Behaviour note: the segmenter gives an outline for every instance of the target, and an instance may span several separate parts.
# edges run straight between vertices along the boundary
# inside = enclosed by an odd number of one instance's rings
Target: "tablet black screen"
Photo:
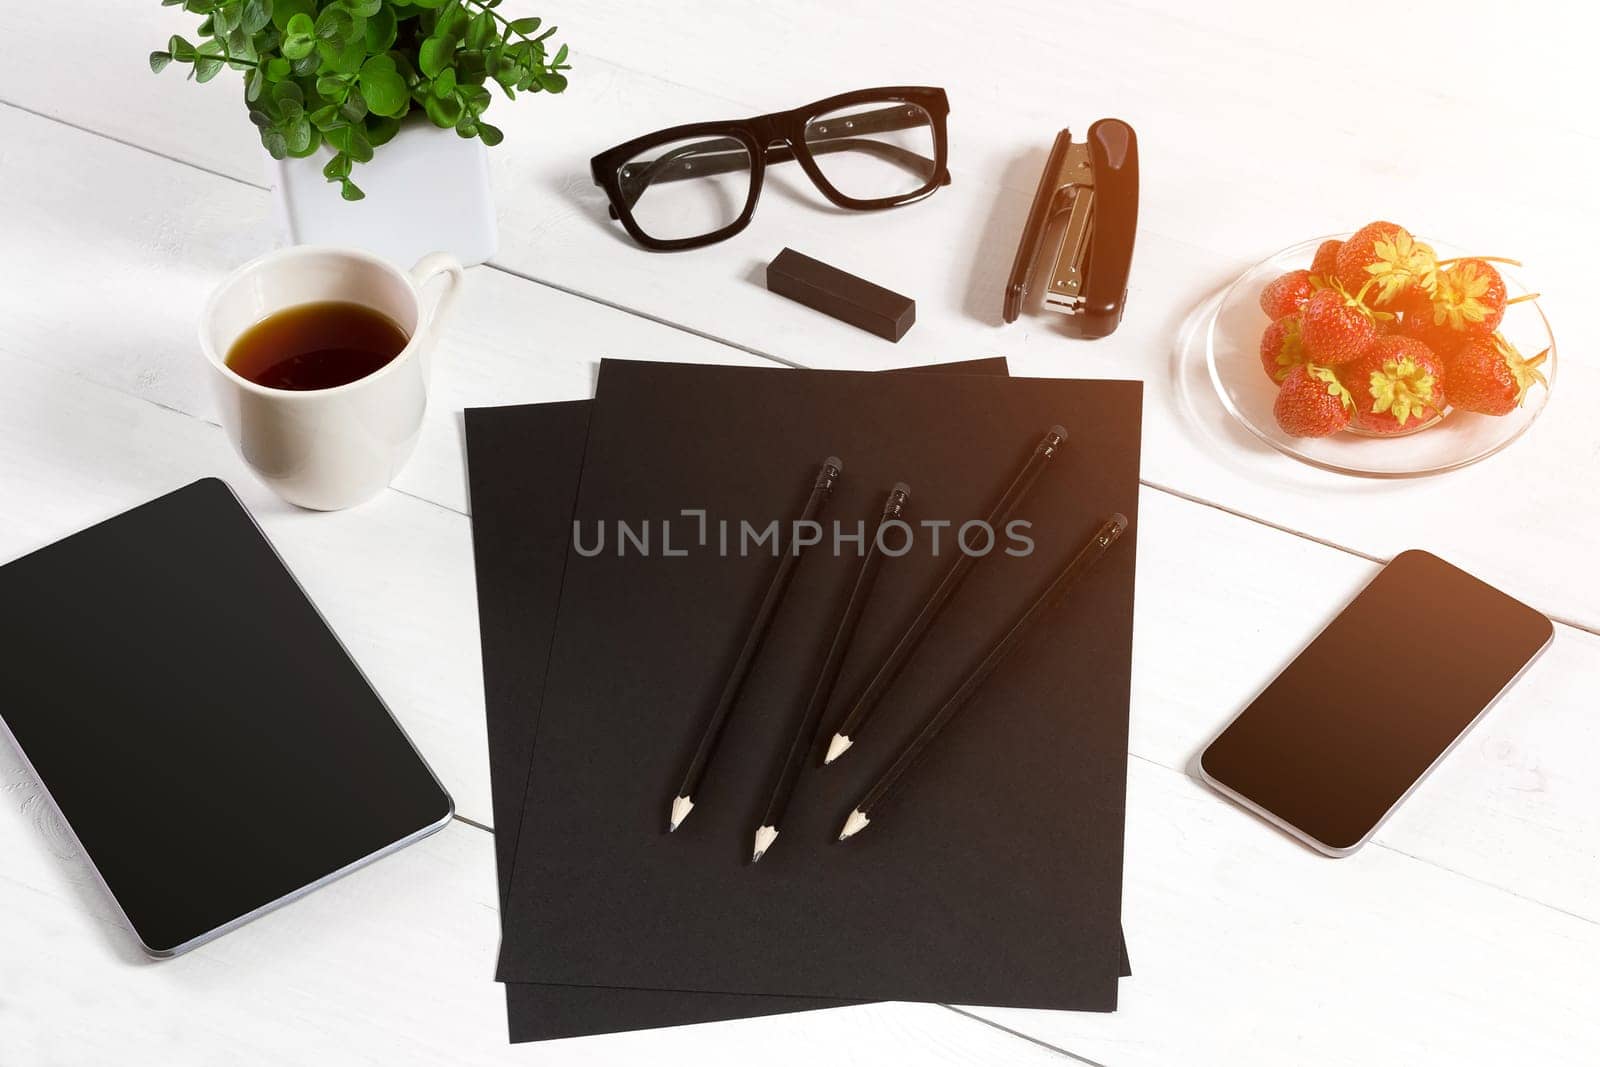
[[[0,568],[0,714],[148,951],[169,955],[447,821],[451,800],[226,484],[206,478]]]

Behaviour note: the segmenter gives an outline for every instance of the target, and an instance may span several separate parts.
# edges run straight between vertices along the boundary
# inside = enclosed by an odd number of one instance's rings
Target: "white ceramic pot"
[[[300,247],[271,252],[237,269],[213,292],[199,321],[199,345],[211,369],[222,427],[244,460],[267,485],[293,504],[318,511],[344,508],[372,497],[390,483],[412,453],[420,432],[427,398],[431,351],[440,321],[458,295],[464,279],[462,266],[447,252],[424,256],[408,271],[397,269],[381,258],[351,249]],[[388,364],[363,378],[339,387],[295,392],[260,385],[239,375],[224,360],[234,341],[253,324],[286,307],[327,300],[361,303],[386,315],[407,333],[411,340]],[[431,302],[423,294],[437,278],[442,289]]]
[[[452,130],[439,128],[422,119],[408,120],[392,140],[376,149],[372,161],[354,166],[351,177],[366,195],[362,201],[344,201],[338,184],[327,181],[321,170],[334,153],[326,145],[307,158],[269,159],[275,219],[280,244],[331,245],[363,249],[405,269],[430,252],[446,250],[467,266],[482,263],[495,253],[497,246],[495,217],[488,176],[487,149],[479,139],[463,139]]]

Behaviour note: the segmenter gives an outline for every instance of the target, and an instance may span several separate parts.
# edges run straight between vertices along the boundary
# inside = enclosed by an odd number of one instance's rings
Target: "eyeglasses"
[[[645,248],[662,252],[694,248],[724,240],[745,228],[753,214],[767,164],[795,161],[829,201],[846,210],[873,210],[915,202],[948,183],[946,118],[949,108],[944,89],[928,87],[884,87],[838,95],[795,109],[738,121],[696,123],[670,128],[626,142],[591,159],[592,177],[610,198],[610,214]]]

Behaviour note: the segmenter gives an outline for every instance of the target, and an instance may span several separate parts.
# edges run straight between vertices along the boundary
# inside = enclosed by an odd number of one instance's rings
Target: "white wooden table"
[[[0,751],[0,1064],[922,1063],[1283,1064],[1593,1064],[1600,1056],[1600,567],[1593,562],[1600,509],[1594,178],[1600,169],[1588,31],[1494,3],[1387,4],[1383,24],[1249,0],[1212,13],[1179,0],[1087,4],[918,2],[652,5],[539,3],[575,49],[570,93],[494,107],[507,142],[492,154],[503,253],[479,270],[439,352],[434,400],[419,453],[389,493],[344,514],[299,513],[253,482],[215,425],[192,326],[203,296],[225,272],[270,245],[262,156],[227,76],[205,87],[147,73],[145,53],[194,20],[152,0],[0,5],[0,559],[9,559],[200,475],[232,482],[453,793],[461,818],[436,836],[174,962],[145,963],[12,751]],[[898,1004],[510,1047],[493,970],[498,928],[460,412],[466,406],[588,397],[600,356],[868,369],[1000,354],[1017,374],[1138,377],[1146,381],[1145,459],[1129,788],[1125,925],[1135,971],[1113,1016]],[[1561,343],[1560,387],[1540,424],[1508,453],[1466,471],[1414,483],[1359,482],[1297,466],[1230,428],[1206,388],[1175,363],[1175,340],[1188,314],[1237,269],[1275,247],[1378,217],[1525,260]],[[1412,545],[1436,550],[1561,620],[1552,649],[1361,854],[1321,859],[1227,805],[1185,773],[1198,748],[1387,558]],[[706,250],[667,258],[629,248],[586,177],[589,155],[624,138],[677,122],[771,111],[850,88],[883,83],[943,84],[952,99],[953,184],[916,208],[866,219],[822,211],[809,189],[776,181],[744,235]],[[1133,122],[1145,156],[1141,227],[1127,321],[1112,339],[1079,345],[1039,319],[998,327],[999,287],[1052,132],[1107,115]],[[752,277],[786,243],[917,297],[919,325],[896,347],[770,296]]]

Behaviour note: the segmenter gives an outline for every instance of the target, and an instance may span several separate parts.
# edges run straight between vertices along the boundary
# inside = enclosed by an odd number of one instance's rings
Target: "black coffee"
[[[391,362],[410,340],[405,331],[388,317],[365,305],[347,302],[327,301],[294,306],[273,314],[247,329],[232,345],[225,360],[228,367],[251,382],[267,387],[298,391],[328,389],[360,380]]]

